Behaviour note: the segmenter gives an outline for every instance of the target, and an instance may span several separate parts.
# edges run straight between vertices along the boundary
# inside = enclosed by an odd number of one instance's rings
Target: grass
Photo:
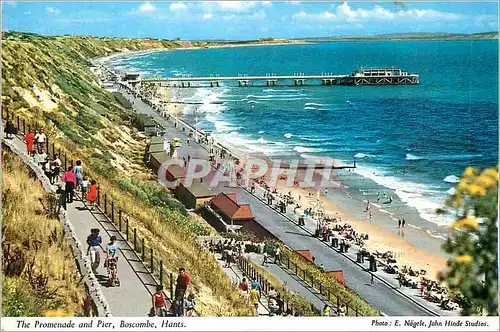
[[[61,149],[62,161],[67,156],[67,161],[81,159],[87,176],[96,180],[101,189],[101,198],[106,192],[109,202],[114,201],[115,208],[122,210],[124,218],[128,218],[131,230],[135,228],[140,239],[144,238],[147,246],[153,248],[157,260],[164,261],[164,273],[176,273],[179,267],[185,267],[192,278],[193,289],[197,303],[197,311],[204,316],[253,316],[253,310],[246,299],[242,297],[232,285],[230,279],[211,256],[203,252],[196,242],[196,235],[213,231],[186,213],[185,208],[158,185],[154,174],[143,165],[141,157],[145,151],[146,139],[133,128],[134,111],[125,109],[114,96],[98,86],[87,68],[89,58],[106,55],[124,50],[137,50],[180,46],[176,42],[160,40],[80,37],[47,37],[17,33],[9,35],[2,45],[3,65],[2,78],[3,88],[2,100],[8,105],[7,109],[31,124],[31,128],[43,126],[51,143],[56,141],[56,150]],[[50,109],[35,94],[35,88],[53,99],[57,107]],[[30,100],[37,103],[28,108],[23,106]]]
[[[6,154],[6,163],[3,168],[2,205],[2,243],[3,249],[2,272],[2,315],[7,316],[42,316],[45,311],[59,309],[75,315],[81,315],[83,300],[85,295],[84,286],[80,280],[75,261],[64,235],[62,225],[49,211],[49,198],[39,182],[30,178],[28,171],[22,161],[10,153]]]
[[[288,304],[288,306],[293,308],[299,316],[317,316],[320,314],[306,298],[298,294],[288,290],[285,290],[286,288],[284,284],[276,277],[272,274],[268,272],[250,260],[246,260],[259,274],[263,276],[276,291],[281,293]]]
[[[341,284],[333,277],[324,272],[317,266],[306,260],[298,254],[289,250],[285,247],[281,245],[281,249],[283,257],[282,262],[287,262],[288,258],[290,261],[290,266],[297,266],[300,274],[305,270],[306,276],[306,282],[311,281],[311,278],[314,278],[313,284],[315,289],[319,292],[319,283],[323,286],[321,290],[323,295],[328,295],[328,290],[330,290],[330,295],[333,303],[336,304],[338,298],[341,305],[346,305],[349,307],[349,311],[357,309],[359,316],[380,316],[379,312],[373,308],[355,292],[347,287]]]

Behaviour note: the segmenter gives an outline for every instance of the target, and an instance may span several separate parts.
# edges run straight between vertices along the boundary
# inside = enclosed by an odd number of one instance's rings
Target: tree
[[[473,167],[468,167],[462,175],[455,192],[447,201],[447,205],[456,210],[458,218],[452,225],[452,233],[443,247],[447,253],[456,256],[449,261],[449,268],[439,276],[450,288],[462,294],[465,300],[462,304],[462,315],[498,315],[498,253],[497,249],[498,237],[497,215],[498,211],[498,182],[499,176],[498,169],[490,168],[481,172]]]

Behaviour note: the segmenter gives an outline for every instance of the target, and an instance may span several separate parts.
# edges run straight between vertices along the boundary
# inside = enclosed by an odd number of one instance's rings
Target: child
[[[157,285],[159,286],[156,286],[156,291],[153,295],[152,297],[152,301],[153,309],[155,316],[162,317],[164,316],[164,312],[166,311],[166,302],[165,297],[163,293],[163,288],[161,285]]]
[[[190,317],[194,316],[195,312],[195,305],[194,294],[190,293],[187,298],[187,299],[184,300],[184,307],[186,311],[186,316],[189,317]]]
[[[96,182],[95,180],[91,180],[90,184],[88,187],[88,191],[86,195],[86,198],[90,205],[90,210],[93,210],[95,203],[97,199],[97,187]]]
[[[89,183],[88,178],[87,176],[84,176],[82,181],[81,182],[82,202],[86,197],[86,193],[88,192],[88,187]]]

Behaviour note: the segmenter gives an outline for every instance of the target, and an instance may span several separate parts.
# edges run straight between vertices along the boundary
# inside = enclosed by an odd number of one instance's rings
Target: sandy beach
[[[319,198],[327,215],[332,216],[339,215],[342,219],[341,226],[345,223],[349,224],[356,232],[368,234],[370,239],[365,242],[366,248],[371,251],[378,251],[382,253],[388,251],[396,253],[397,264],[400,268],[405,265],[415,270],[423,269],[427,271],[426,277],[437,281],[437,273],[445,267],[447,259],[435,253],[425,250],[416,247],[403,238],[398,236],[391,232],[384,229],[376,224],[376,220],[371,223],[357,219],[351,212],[344,209],[321,193]],[[303,208],[308,208],[312,203],[316,204],[318,190],[314,189],[298,188],[282,188],[277,191],[285,193],[291,192],[293,197],[298,200],[299,194],[301,198],[300,203]],[[310,198],[308,195],[310,190],[313,194]]]
[[[392,232],[378,225],[377,224],[377,217],[381,214],[375,214],[372,223],[359,219],[359,211],[353,211],[341,206],[335,201],[321,193],[319,198],[327,215],[332,216],[336,215],[342,218],[341,226],[345,223],[349,224],[356,232],[368,234],[370,239],[365,242],[366,248],[371,251],[378,251],[382,253],[388,251],[393,252],[397,260],[397,264],[400,268],[405,265],[415,270],[423,269],[427,271],[426,277],[432,279],[437,280],[437,276],[438,272],[445,268],[447,259],[443,256],[431,251],[420,248],[409,242],[404,236],[405,231],[411,232],[413,230],[407,229],[403,229],[397,232]],[[168,113],[173,116],[181,118],[185,106],[179,102],[184,98],[193,95],[193,89],[183,89],[168,87],[158,87],[153,94],[155,99],[163,102]],[[292,195],[295,199],[301,198],[300,203],[303,209],[308,208],[312,203],[316,203],[317,199],[317,190],[313,188],[310,189],[294,187],[292,188],[286,187],[283,182],[278,185],[278,191],[285,194],[291,191]],[[131,54],[144,53],[144,51],[139,52],[126,52],[113,56],[128,56]],[[220,46],[224,47],[257,46],[257,44],[251,44],[247,45],[238,45]],[[114,57],[110,56],[100,60],[106,62]],[[307,198],[310,190],[314,193],[311,198]],[[187,47],[181,49],[195,49],[201,47]],[[409,215],[407,219],[411,218]]]

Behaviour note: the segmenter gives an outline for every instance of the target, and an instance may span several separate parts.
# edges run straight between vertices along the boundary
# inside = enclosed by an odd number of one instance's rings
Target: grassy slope
[[[61,309],[69,313],[80,314],[82,310],[84,287],[80,281],[74,259],[64,236],[62,225],[51,213],[46,210],[50,205],[47,198],[47,194],[39,183],[29,178],[29,174],[21,159],[7,153],[6,164],[3,169],[2,190],[3,197],[2,202],[2,243],[3,247],[2,274],[2,314],[6,316],[41,316],[46,310],[55,309]]]
[[[96,179],[101,187],[130,220],[131,229],[137,228],[139,237],[144,238],[165,263],[166,272],[175,272],[182,265],[191,274],[199,310],[202,315],[252,315],[252,310],[247,303],[232,286],[229,279],[210,255],[201,252],[195,241],[195,234],[206,234],[208,230],[186,214],[183,208],[155,182],[155,176],[141,163],[146,139],[129,127],[135,113],[122,107],[115,98],[96,84],[86,68],[89,58],[126,50],[142,50],[179,46],[175,41],[81,37],[46,37],[22,33],[4,34],[2,49],[3,84],[2,101],[6,109],[23,118],[42,125],[51,137],[57,137],[63,152],[67,153],[69,159],[83,159],[86,173]]]

